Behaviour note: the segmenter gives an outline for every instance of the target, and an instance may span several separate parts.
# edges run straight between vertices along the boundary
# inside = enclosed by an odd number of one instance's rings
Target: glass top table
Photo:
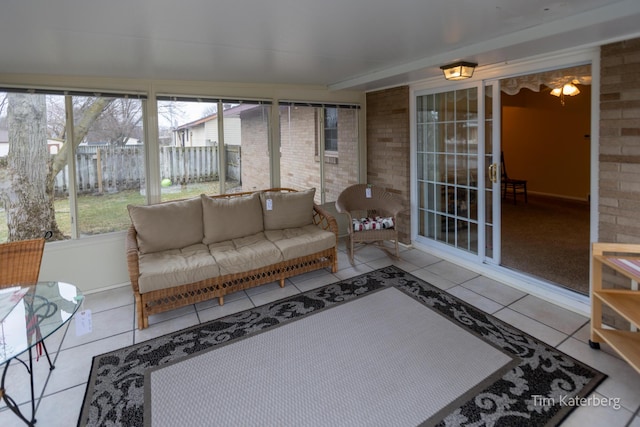
[[[83,296],[76,286],[62,282],[40,282],[32,285],[18,285],[0,289],[0,366],[5,365],[0,385],[0,396],[11,410],[29,425],[35,424],[32,352],[34,348],[39,352],[44,348],[51,369],[54,369],[45,346],[45,340],[68,322],[79,309],[83,300]],[[24,365],[30,376],[32,405],[32,417],[30,421],[20,412],[16,403],[7,393],[5,386],[6,373],[12,360],[16,360]],[[18,357],[25,354],[26,362]]]

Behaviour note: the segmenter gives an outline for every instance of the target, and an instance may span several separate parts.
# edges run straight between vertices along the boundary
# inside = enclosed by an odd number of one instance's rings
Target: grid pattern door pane
[[[419,223],[418,232],[421,236],[438,241],[475,254],[478,254],[478,212],[477,208],[478,190],[477,182],[478,170],[478,88],[458,90],[418,96],[416,112],[417,134],[417,175],[419,194],[418,201]]]

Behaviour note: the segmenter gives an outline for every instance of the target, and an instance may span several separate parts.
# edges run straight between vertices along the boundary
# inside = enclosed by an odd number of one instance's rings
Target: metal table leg
[[[5,384],[6,375],[12,359],[8,361],[5,366],[0,384],[0,397],[4,400],[7,407],[29,426],[34,426],[36,422],[35,415],[35,404],[34,381],[34,376],[32,358],[32,350],[30,347],[28,351],[29,357],[29,362],[28,366],[22,359],[14,358],[23,364],[29,373],[30,379],[31,405],[31,420],[29,420],[23,415],[14,399],[12,398],[6,393]]]

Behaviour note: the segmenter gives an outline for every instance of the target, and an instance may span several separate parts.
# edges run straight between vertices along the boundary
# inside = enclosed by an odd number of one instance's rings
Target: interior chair
[[[16,286],[24,286],[35,285],[38,281],[45,242],[45,238],[9,242],[0,244],[0,289]],[[44,342],[41,343],[50,365],[50,369],[54,369]],[[49,233],[44,237],[50,237]]]
[[[365,245],[374,244],[392,257],[399,258],[398,230],[397,223],[399,213],[404,210],[402,203],[391,193],[381,187],[365,184],[355,184],[341,192],[335,204],[337,211],[344,214],[348,217],[348,224],[347,249],[350,262],[354,264],[354,251]],[[389,240],[393,245],[393,252],[384,242]]]
[[[511,192],[513,199],[513,203],[516,204],[517,202],[517,194],[524,194],[525,203],[528,203],[527,190],[527,180],[511,178],[508,176],[503,152],[501,152],[501,174],[502,196],[503,200],[507,198],[509,192]]]

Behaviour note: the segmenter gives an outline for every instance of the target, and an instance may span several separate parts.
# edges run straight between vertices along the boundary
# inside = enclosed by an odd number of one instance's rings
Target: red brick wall
[[[387,191],[394,192],[404,203],[408,209],[410,205],[410,123],[409,98],[410,94],[408,85],[369,93],[366,97],[367,112],[366,116],[367,136],[367,183],[384,187]],[[410,213],[407,209],[400,217],[398,226],[401,243],[410,243],[411,232],[410,227]]]

